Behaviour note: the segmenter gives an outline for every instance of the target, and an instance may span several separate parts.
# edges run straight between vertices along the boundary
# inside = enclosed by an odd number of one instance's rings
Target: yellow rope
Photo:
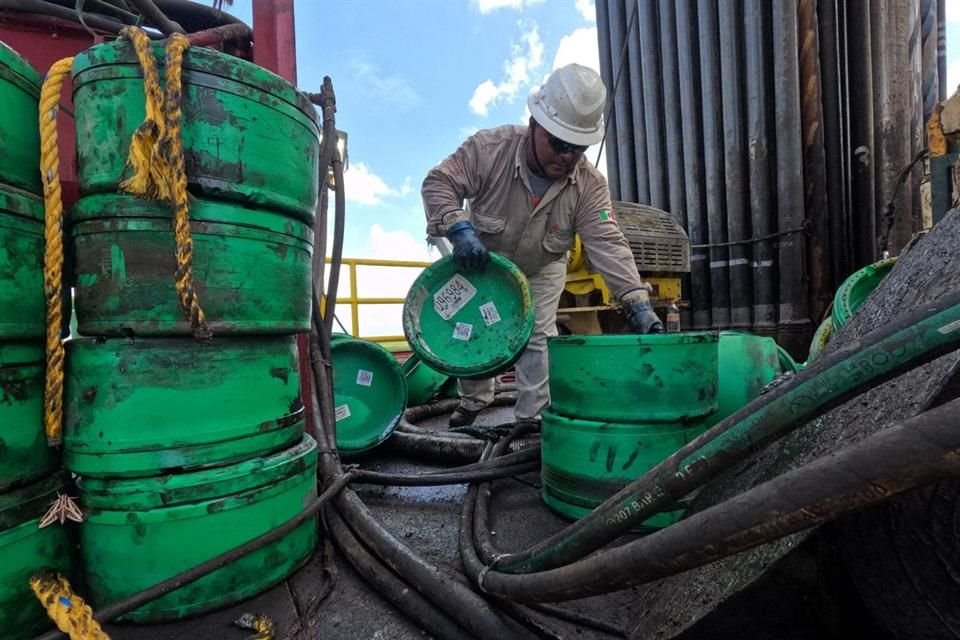
[[[189,40],[181,34],[174,34],[168,39],[166,49],[166,89],[161,87],[149,39],[139,28],[126,27],[120,33],[132,42],[143,70],[146,101],[146,118],[131,139],[128,161],[135,173],[121,184],[126,191],[144,198],[170,202],[173,212],[177,264],[175,284],[181,309],[190,323],[195,339],[209,341],[211,335],[193,283],[193,245],[189,222],[189,198],[182,140],[182,69],[184,54],[190,46]]]
[[[46,374],[44,400],[44,425],[48,443],[52,446],[58,446],[62,439],[62,411],[64,350],[61,338],[62,324],[62,276],[64,255],[63,250],[63,208],[60,182],[57,125],[57,114],[63,82],[71,69],[73,58],[64,58],[53,64],[43,82],[39,104],[40,144],[40,166],[44,192],[45,220],[44,286],[46,303]]]
[[[59,574],[45,572],[34,575],[30,580],[30,585],[34,593],[60,631],[69,635],[70,640],[110,640],[108,635],[103,632],[95,619],[90,606],[79,596],[74,594],[68,581]]]
[[[248,640],[273,640],[275,632],[273,621],[268,616],[260,614],[256,615],[247,613],[242,615],[235,623],[236,626],[257,632],[254,636],[250,636]]]

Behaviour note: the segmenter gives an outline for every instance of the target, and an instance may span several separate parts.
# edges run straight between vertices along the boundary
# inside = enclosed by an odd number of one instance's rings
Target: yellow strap
[[[74,594],[67,579],[58,574],[45,572],[33,575],[30,580],[30,585],[35,595],[46,610],[48,615],[60,631],[69,635],[70,640],[110,640],[108,635],[102,631],[98,622],[94,619],[91,607],[79,596]]]
[[[128,192],[146,199],[155,199],[171,203],[173,212],[177,263],[175,284],[181,309],[190,323],[195,338],[207,342],[212,337],[194,287],[193,272],[193,245],[189,222],[189,197],[182,140],[182,69],[184,54],[190,46],[189,40],[181,34],[174,34],[168,39],[166,49],[166,89],[161,88],[149,38],[140,28],[125,27],[120,34],[131,40],[143,70],[146,102],[146,118],[131,139],[128,161],[134,173],[120,185]]]
[[[40,167],[44,190],[45,222],[44,284],[46,303],[46,375],[44,399],[44,426],[49,446],[58,446],[62,439],[62,411],[64,350],[61,338],[62,324],[63,212],[60,180],[57,125],[57,113],[64,78],[70,73],[73,58],[64,58],[53,64],[43,82],[39,104],[40,144]]]

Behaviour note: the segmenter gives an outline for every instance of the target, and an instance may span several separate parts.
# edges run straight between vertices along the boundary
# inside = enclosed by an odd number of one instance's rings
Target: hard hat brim
[[[531,114],[535,121],[549,133],[559,139],[574,145],[590,146],[598,143],[604,138],[604,126],[602,122],[595,130],[572,129],[552,119],[537,101],[533,99],[533,93],[528,98],[527,104]]]

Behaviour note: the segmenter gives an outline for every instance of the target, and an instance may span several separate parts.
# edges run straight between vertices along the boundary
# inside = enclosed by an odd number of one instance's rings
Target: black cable
[[[462,484],[485,481],[510,477],[539,470],[541,463],[538,461],[452,473],[392,474],[359,470],[356,474],[355,482],[369,484],[396,486],[436,486]]]

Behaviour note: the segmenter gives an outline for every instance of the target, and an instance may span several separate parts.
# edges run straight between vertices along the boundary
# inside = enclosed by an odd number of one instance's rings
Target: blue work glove
[[[624,295],[620,301],[623,310],[632,331],[639,334],[658,333],[664,333],[664,328],[662,322],[654,311],[649,300],[649,293],[644,289],[636,289]]]
[[[462,220],[450,226],[445,237],[452,243],[452,254],[454,262],[460,267],[466,270],[477,270],[482,271],[486,266],[489,259],[488,251],[479,238],[476,230],[471,222],[467,220]]]

